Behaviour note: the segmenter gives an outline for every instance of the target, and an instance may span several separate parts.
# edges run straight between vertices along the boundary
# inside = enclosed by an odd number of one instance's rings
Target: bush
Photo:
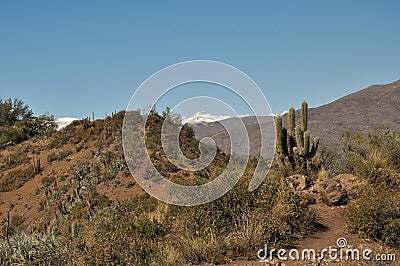
[[[369,133],[366,135],[360,134],[352,135],[348,133],[344,134],[342,143],[344,154],[344,159],[341,166],[342,172],[351,173],[360,177],[370,179],[374,177],[376,170],[384,168],[387,169],[392,169],[396,171],[400,171],[400,159],[398,155],[400,152],[400,133],[393,132],[387,127],[381,127],[373,133]]]
[[[219,199],[201,206],[185,207],[171,206],[168,217],[172,217],[172,233],[173,245],[180,253],[186,263],[193,264],[198,264],[203,262],[220,264],[236,258],[256,259],[255,251],[267,243],[274,247],[290,247],[294,238],[301,238],[315,230],[316,216],[308,206],[308,201],[301,196],[292,192],[279,172],[271,171],[265,183],[254,192],[248,191],[246,179],[239,181],[235,188]]]
[[[50,163],[54,161],[58,161],[62,160],[72,154],[73,152],[69,150],[62,150],[62,151],[50,153],[47,157],[48,162]]]
[[[88,235],[85,240],[87,253],[81,254],[86,264],[93,265],[108,265],[111,263],[114,265],[148,265],[153,264],[158,265],[162,264],[161,257],[163,247],[162,243],[168,230],[168,226],[158,221],[149,219],[142,211],[140,205],[128,204],[123,204],[114,210],[110,210],[100,216],[90,225]]]
[[[66,265],[67,261],[63,259],[69,251],[61,245],[60,241],[46,234],[34,234],[28,235],[23,232],[20,232],[9,239],[13,247],[14,248],[9,247],[7,242],[2,238],[0,238],[0,265]]]
[[[11,191],[20,187],[26,182],[33,178],[36,175],[32,166],[30,166],[25,169],[20,169],[12,171],[11,171],[0,179],[0,192],[4,192]]]
[[[389,191],[381,187],[376,188],[372,187],[366,190],[357,200],[350,203],[345,210],[345,214],[349,222],[350,227],[353,232],[358,232],[363,237],[375,240],[381,240],[385,243],[390,245],[400,247],[400,214],[398,210],[400,209],[400,192]]]
[[[42,182],[41,180],[43,186],[49,186],[55,181],[55,177],[51,176],[46,176],[42,178]]]
[[[399,222],[400,216],[399,210],[400,208],[400,176],[398,172],[400,169],[400,135],[391,131],[387,128],[381,128],[372,134],[364,135],[359,134],[353,136],[347,133],[344,137],[344,158],[342,166],[342,171],[351,173],[367,181],[363,188],[363,192],[357,199],[346,206],[345,215],[347,219],[351,230],[358,233],[363,237],[381,241],[393,246],[399,246],[400,232]]]
[[[22,100],[18,99],[10,99],[4,100],[0,99],[0,144],[10,143],[8,142],[18,143],[38,135],[44,135],[55,131],[56,127],[53,116],[49,114],[45,114],[34,118],[32,110],[29,109],[29,106],[24,104]]]

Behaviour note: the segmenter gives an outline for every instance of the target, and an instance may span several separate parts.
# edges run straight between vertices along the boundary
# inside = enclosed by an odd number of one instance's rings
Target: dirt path
[[[325,261],[320,262],[310,261],[295,261],[291,260],[285,261],[279,261],[276,259],[270,262],[248,261],[237,261],[224,265],[227,266],[250,266],[273,265],[285,265],[289,266],[296,265],[399,265],[400,255],[398,250],[391,249],[383,246],[378,243],[362,240],[357,235],[350,233],[347,229],[347,225],[343,216],[343,207],[330,207],[323,204],[316,204],[311,206],[318,215],[321,226],[320,230],[310,237],[296,241],[295,243],[295,247],[300,253],[304,249],[313,249],[318,252],[330,246],[337,247],[337,242],[338,238],[345,238],[350,248],[369,247],[377,252],[386,253],[395,253],[397,261],[384,264],[378,264],[375,262],[366,263],[363,261],[345,261],[341,262]]]
[[[348,245],[355,246],[362,244],[366,244],[366,242],[358,238],[357,235],[349,233],[347,229],[347,225],[343,216],[343,207],[330,207],[323,204],[316,204],[311,206],[315,210],[319,217],[319,223],[323,226],[320,230],[310,237],[305,239],[300,240],[295,243],[297,249],[314,249],[319,251],[330,246],[336,246],[338,238],[346,238]]]

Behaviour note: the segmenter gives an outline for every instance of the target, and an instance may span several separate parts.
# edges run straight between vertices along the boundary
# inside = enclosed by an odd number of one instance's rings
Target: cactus
[[[276,125],[276,152],[279,158],[281,158],[283,155],[282,138],[282,118],[281,116],[277,116],[275,121]]]
[[[301,106],[300,116],[301,124],[299,125],[295,125],[295,112],[294,108],[290,108],[288,115],[288,131],[282,125],[282,117],[278,116],[276,118],[276,153],[282,164],[286,165],[288,161],[291,165],[294,170],[298,164],[304,169],[307,169],[307,162],[314,157],[318,148],[319,140],[318,138],[314,138],[310,151],[310,133],[307,129],[307,124],[308,106],[307,102],[303,102]]]
[[[50,233],[51,237],[56,238],[58,237],[60,233],[57,227],[58,226],[50,226],[49,229],[49,235]]]
[[[35,174],[39,174],[40,173],[42,169],[41,168],[40,158],[38,157],[36,161],[35,162],[35,158],[32,158],[33,161],[32,166],[33,164],[33,169]]]
[[[92,126],[92,124],[90,120],[90,117],[87,117],[81,120],[83,121],[81,122],[83,126],[84,129],[87,130],[85,129],[90,129]]]
[[[307,124],[308,120],[307,122],[308,112],[308,106],[307,102],[304,101],[302,104],[301,109],[301,128],[303,132],[306,132],[307,130]]]
[[[58,204],[58,208],[61,214],[64,215],[68,214],[68,212],[66,206],[65,201],[63,201]]]
[[[10,219],[10,213],[12,208],[11,205],[10,206],[7,211],[6,216],[5,232],[4,233],[7,243],[10,249],[12,248],[9,238]]]
[[[289,110],[288,117],[288,135],[293,136],[294,136],[295,132],[295,110],[292,106]]]
[[[80,191],[80,187],[78,186],[77,188],[73,190],[74,194],[76,200],[79,200],[81,198]]]
[[[78,223],[74,221],[71,224],[71,234],[72,238],[74,238],[78,237]]]

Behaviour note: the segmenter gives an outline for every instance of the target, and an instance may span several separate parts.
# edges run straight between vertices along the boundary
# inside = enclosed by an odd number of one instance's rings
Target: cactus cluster
[[[36,161],[34,157],[31,159],[33,160],[32,164],[34,173],[37,174],[38,174],[42,171],[40,159],[41,158],[37,157]]]
[[[288,116],[288,128],[282,127],[282,116],[276,116],[276,151],[278,159],[285,165],[289,162],[293,169],[300,165],[302,169],[307,169],[307,162],[314,157],[318,148],[319,141],[318,137],[314,138],[313,143],[310,143],[310,133],[307,129],[308,103],[304,101],[301,106],[300,119],[300,125],[296,125],[295,120],[295,110],[292,106],[289,111]]]
[[[68,212],[65,201],[61,201],[58,205],[58,208],[61,214],[63,215],[67,215],[68,213]]]
[[[90,117],[87,117],[81,120],[81,124],[82,124],[84,129],[86,130],[87,129],[91,129],[93,125],[94,124],[90,121]]]

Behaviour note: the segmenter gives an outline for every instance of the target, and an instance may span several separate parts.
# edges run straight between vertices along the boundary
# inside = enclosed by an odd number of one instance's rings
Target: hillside
[[[52,224],[53,219],[58,218],[73,209],[75,205],[84,200],[83,206],[85,215],[91,213],[103,204],[108,205],[109,201],[114,202],[127,200],[145,193],[131,175],[125,161],[122,148],[121,131],[124,115],[123,111],[103,120],[90,121],[86,119],[82,120],[77,120],[68,126],[45,137],[35,137],[16,145],[9,146],[0,152],[0,220],[4,226],[7,210],[11,209],[11,216],[18,220],[18,228],[23,228],[29,232],[40,228],[45,229]],[[154,129],[149,137],[148,145],[157,169],[168,177],[176,179],[190,177],[194,177],[194,173],[186,170],[180,170],[165,160],[165,155],[159,150],[161,146],[160,140],[156,137],[160,132],[162,121],[160,117],[154,116],[148,120],[150,130]],[[198,153],[198,141],[185,135],[191,130],[181,133],[181,147],[184,152],[194,154]],[[212,165],[203,171],[199,171],[196,175],[206,175],[208,179],[215,177]],[[216,161],[220,167],[224,167],[224,162],[229,157],[218,153]]]
[[[142,190],[134,186],[128,187],[127,183],[132,182],[129,172],[124,163],[121,144],[117,142],[119,129],[122,123],[123,113],[118,113],[117,115],[93,122],[87,120],[77,121],[66,127],[46,137],[36,137],[13,146],[9,146],[1,152],[0,162],[2,166],[0,182],[1,199],[0,206],[0,219],[4,222],[7,211],[11,207],[11,217],[16,216],[21,218],[18,226],[24,228],[28,231],[32,231],[36,228],[45,228],[58,216],[73,204],[83,193],[87,193],[88,184],[80,184],[89,181],[93,184],[91,193],[97,193],[113,200],[139,194]],[[82,180],[84,175],[90,173],[92,180]],[[33,166],[39,162],[38,170]],[[112,158],[113,164],[110,164]]]
[[[251,158],[242,177],[233,189],[219,199],[200,206],[183,207],[166,204],[151,197],[140,188],[131,175],[125,163],[122,147],[121,128],[125,112],[120,112],[101,120],[91,121],[87,119],[76,121],[62,129],[42,136],[37,136],[17,144],[10,144],[0,151],[0,214],[2,230],[0,241],[0,264],[5,265],[170,265],[182,265],[207,263],[220,264],[241,258],[256,259],[256,253],[261,243],[273,242],[276,246],[287,246],[295,239],[301,239],[314,231],[317,223],[315,214],[309,207],[310,202],[303,196],[293,191],[278,169],[272,171],[267,181],[252,193],[247,188],[257,162]],[[168,161],[162,149],[160,135],[164,117],[152,113],[147,116],[135,114],[138,119],[147,119],[145,131],[146,147],[157,170],[175,183],[191,185],[209,182],[222,173],[226,167],[230,157],[224,153],[217,150],[216,156],[210,165],[199,171],[181,170]],[[199,143],[195,138],[193,130],[185,125],[179,135],[180,148],[185,156],[196,159],[200,154]],[[276,222],[283,226],[276,228]],[[283,207],[287,212],[281,212]]]
[[[213,139],[218,147],[223,151],[229,153],[231,152],[231,140],[227,131],[225,130],[224,125],[230,128],[241,127],[242,122],[245,127],[249,135],[250,145],[250,156],[257,156],[260,152],[261,135],[260,134],[260,127],[263,127],[263,132],[267,132],[268,142],[269,146],[273,145],[275,135],[274,128],[274,120],[272,116],[261,116],[257,118],[253,116],[249,116],[247,117],[233,117],[219,121],[195,123],[189,126],[193,128],[195,132],[196,139],[200,140],[205,137],[209,137]],[[233,150],[232,151],[237,153],[242,154],[243,141],[239,143],[232,143]]]
[[[364,138],[349,137],[341,168],[335,156],[312,158],[306,161],[295,161],[293,165],[277,162],[273,163],[262,184],[255,191],[249,191],[248,186],[257,164],[256,158],[249,158],[246,169],[237,184],[222,197],[203,205],[189,207],[163,203],[143,191],[132,176],[127,167],[122,146],[122,128],[125,115],[135,119],[130,122],[133,157],[143,148],[135,145],[138,136],[145,136],[146,149],[156,169],[164,176],[175,183],[186,185],[201,185],[211,181],[225,172],[230,162],[239,158],[217,149],[214,160],[205,168],[197,171],[183,170],[171,163],[165,153],[161,139],[162,128],[168,118],[168,129],[180,129],[179,134],[168,131],[168,137],[178,137],[180,149],[185,156],[192,159],[200,158],[200,142],[195,137],[195,131],[187,125],[183,126],[167,113],[160,116],[154,110],[144,116],[136,111],[126,113],[122,111],[104,119],[92,121],[88,119],[77,120],[59,131],[49,130],[17,143],[7,142],[0,151],[0,214],[2,233],[0,240],[0,265],[189,265],[251,262],[257,259],[257,250],[266,243],[273,248],[310,247],[321,249],[343,235],[353,244],[371,247],[375,252],[382,251],[398,254],[400,217],[396,210],[399,206],[400,135],[384,132]],[[227,137],[221,129],[222,124],[233,126],[243,121],[253,140],[260,138],[257,120],[253,116],[193,124],[208,129],[202,131],[223,142]],[[273,130],[272,116],[258,117],[263,127]],[[135,171],[148,181],[159,182],[152,172]],[[259,147],[253,142],[251,149],[255,153]],[[141,170],[140,159],[136,168]],[[373,242],[361,240],[368,237]],[[234,152],[241,152],[235,146]]]
[[[400,131],[400,80],[389,84],[379,85],[374,85],[360,91],[353,93],[328,104],[315,108],[309,109],[309,123],[311,131],[320,136],[322,145],[334,148],[339,144],[342,134],[346,132],[355,133],[365,133],[372,132],[380,126],[389,126],[396,131]]]

